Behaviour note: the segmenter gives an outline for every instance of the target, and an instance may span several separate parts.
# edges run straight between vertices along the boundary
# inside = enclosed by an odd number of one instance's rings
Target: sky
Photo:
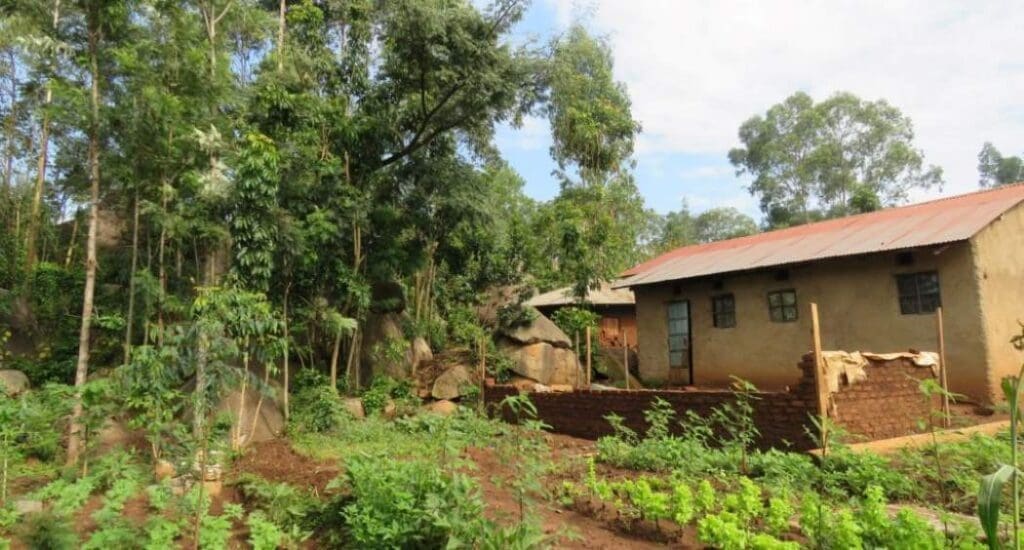
[[[625,84],[632,100],[633,116],[644,126],[635,150],[637,184],[648,206],[662,213],[678,209],[685,198],[693,212],[729,205],[760,219],[756,199],[747,192],[748,178],[738,177],[727,159],[728,150],[739,145],[737,131],[741,123],[800,90],[820,101],[839,91],[851,92],[866,100],[886,99],[914,121],[916,146],[924,152],[926,163],[943,167],[946,182],[942,189],[913,194],[912,201],[972,191],[978,188],[977,154],[986,140],[1006,154],[1024,153],[1024,12],[1014,1],[893,0],[889,1],[789,0],[536,0],[516,30],[517,39],[547,40],[577,21],[609,41],[614,57],[616,78]],[[526,181],[526,194],[545,201],[558,193],[558,182],[550,175],[555,166],[549,155],[550,133],[546,119],[528,119],[521,128],[500,127],[496,140],[504,156]]]

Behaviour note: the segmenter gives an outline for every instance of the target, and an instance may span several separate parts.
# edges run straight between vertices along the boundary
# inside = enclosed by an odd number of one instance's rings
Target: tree
[[[739,175],[750,174],[754,179],[749,188],[752,194],[758,196],[769,226],[776,227],[847,215],[877,203],[891,205],[905,201],[910,190],[931,188],[942,184],[942,170],[934,166],[925,166],[922,152],[914,147],[912,122],[900,111],[883,100],[865,101],[849,93],[838,93],[817,104],[805,93],[797,92],[781,103],[773,106],[763,115],[754,116],[741,125],[738,135],[744,146],[730,150],[729,158]]]
[[[1024,159],[1020,156],[1004,156],[989,142],[985,142],[978,156],[979,185],[984,188],[993,187],[1024,181]]]
[[[648,220],[630,171],[634,140],[641,127],[632,117],[630,102],[624,84],[614,81],[612,56],[607,44],[590,36],[580,25],[574,25],[565,36],[553,44],[549,73],[550,100],[545,109],[550,121],[554,144],[550,152],[560,167],[561,193],[553,203],[548,219],[553,221],[555,249],[550,257],[557,258],[558,268],[571,283],[578,298],[582,300],[590,289],[610,278],[633,262],[640,233]]]
[[[707,210],[696,217],[694,224],[695,240],[702,243],[707,243],[750,235],[758,232],[756,222],[749,216],[732,207],[720,207]]]

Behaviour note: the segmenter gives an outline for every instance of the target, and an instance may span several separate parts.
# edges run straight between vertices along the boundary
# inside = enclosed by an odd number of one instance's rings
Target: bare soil
[[[284,482],[305,489],[311,489],[318,495],[324,494],[327,484],[339,474],[341,470],[335,463],[318,461],[298,453],[291,447],[286,439],[275,439],[268,441],[254,444],[234,464],[231,477],[235,478],[242,473],[252,473],[275,482]]]

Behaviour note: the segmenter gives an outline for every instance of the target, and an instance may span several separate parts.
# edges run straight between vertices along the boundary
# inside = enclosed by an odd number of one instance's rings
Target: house
[[[1010,343],[1024,317],[1024,183],[728,240],[679,248],[631,268],[615,286],[634,290],[639,341],[639,375],[645,383],[726,386],[734,375],[765,389],[781,389],[798,381],[800,374],[795,362],[811,347],[809,303],[818,303],[822,342],[824,349],[876,351],[937,350],[936,307],[943,310],[947,370],[950,389],[981,401],[998,400],[1000,379],[1017,372],[1024,358]]]
[[[600,316],[600,327],[598,340],[601,347],[622,348],[624,340],[631,347],[636,346],[637,338],[634,295],[629,289],[613,289],[610,283],[603,282],[598,289],[589,290],[585,300],[585,306]],[[579,305],[569,286],[537,295],[527,301],[526,305],[533,306],[549,318],[562,307]]]

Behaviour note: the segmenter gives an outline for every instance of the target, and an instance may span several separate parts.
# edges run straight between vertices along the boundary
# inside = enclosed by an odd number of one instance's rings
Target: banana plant
[[[996,472],[983,477],[979,490],[977,510],[978,516],[987,538],[989,549],[994,550],[1000,548],[998,536],[998,527],[1003,488],[1010,480],[1013,512],[1012,521],[1012,547],[1016,550],[1020,550],[1019,526],[1020,522],[1020,506],[1018,448],[1018,433],[1021,419],[1020,400],[1021,389],[1024,384],[1024,364],[1018,375],[1004,378],[1000,384],[1010,412],[1010,429],[1011,461],[1010,465],[1001,465]],[[1024,326],[1022,326],[1022,335],[1013,339],[1014,346],[1021,349],[1024,338]]]

